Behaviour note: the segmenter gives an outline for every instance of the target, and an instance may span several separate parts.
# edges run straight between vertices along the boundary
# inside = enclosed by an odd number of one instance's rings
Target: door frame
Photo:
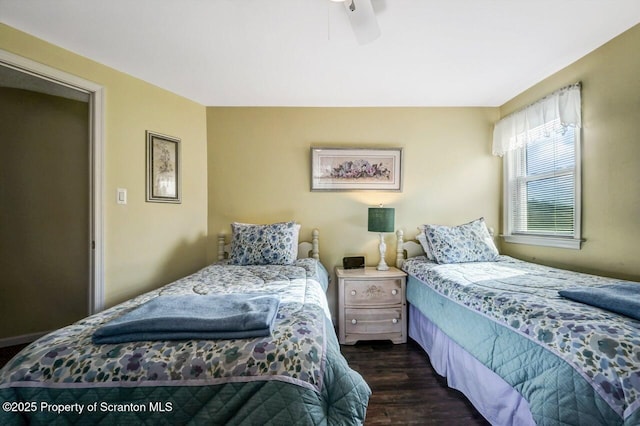
[[[85,93],[89,96],[89,168],[89,198],[90,202],[89,211],[89,281],[87,306],[88,313],[93,314],[104,309],[104,183],[105,179],[104,156],[104,90],[103,86],[32,60],[14,54],[0,49],[0,65],[28,74],[35,77]]]

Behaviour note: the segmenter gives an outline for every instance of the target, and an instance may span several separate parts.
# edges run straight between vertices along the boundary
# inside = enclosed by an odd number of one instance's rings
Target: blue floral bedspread
[[[623,419],[628,417],[640,407],[640,321],[581,303],[568,300],[558,295],[558,290],[576,286],[601,286],[621,281],[613,279],[567,271],[521,261],[502,255],[496,262],[482,262],[451,264],[436,264],[420,256],[406,260],[403,269],[450,300],[475,311],[496,322],[507,326],[566,361],[579,375],[586,379],[607,404]]]
[[[290,266],[239,266],[217,263],[156,290],[149,292],[45,336],[27,347],[0,371],[0,392],[19,388],[84,389],[146,387],[183,388],[256,382],[275,382],[291,384],[323,396],[327,394],[325,378],[338,374],[348,376],[356,388],[357,407],[349,414],[354,416],[353,422],[358,423],[358,416],[364,417],[369,389],[358,374],[349,369],[333,343],[336,335],[330,327],[330,317],[324,292],[326,279],[318,273],[325,270],[313,259],[303,259]],[[97,345],[92,344],[91,337],[96,328],[158,295],[242,293],[277,295],[281,299],[271,336],[249,339],[152,341]],[[319,404],[327,417],[326,401]],[[333,369],[330,374],[325,374],[327,368]],[[348,418],[339,421],[351,422]]]

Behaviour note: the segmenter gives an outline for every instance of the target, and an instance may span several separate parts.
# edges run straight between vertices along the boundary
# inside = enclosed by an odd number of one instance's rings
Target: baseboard
[[[43,332],[39,332],[33,333],[17,336],[4,338],[0,338],[0,348],[12,346],[19,345],[32,342],[45,335],[51,331],[45,331]]]

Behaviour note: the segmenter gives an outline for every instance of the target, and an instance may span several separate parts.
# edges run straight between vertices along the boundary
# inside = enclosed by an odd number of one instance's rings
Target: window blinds
[[[545,127],[559,125],[557,120],[529,131],[530,142],[524,147],[511,152],[512,159],[509,173],[511,181],[510,203],[512,224],[511,229],[513,234],[523,234],[557,236],[573,236],[575,231],[575,197],[576,129],[568,126],[563,133],[547,132]]]

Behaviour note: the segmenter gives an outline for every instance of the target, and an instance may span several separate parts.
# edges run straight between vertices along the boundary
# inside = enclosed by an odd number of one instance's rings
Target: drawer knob
[[[397,318],[393,318],[392,321],[393,324],[395,324],[399,321],[398,320]]]
[[[397,295],[398,293],[397,289],[393,289],[391,293],[393,294],[391,295]]]
[[[356,291],[354,290],[352,290],[351,293],[352,296],[355,296],[356,295]]]
[[[355,325],[356,323],[357,325],[357,320],[355,319],[353,319],[352,318],[351,323]]]

